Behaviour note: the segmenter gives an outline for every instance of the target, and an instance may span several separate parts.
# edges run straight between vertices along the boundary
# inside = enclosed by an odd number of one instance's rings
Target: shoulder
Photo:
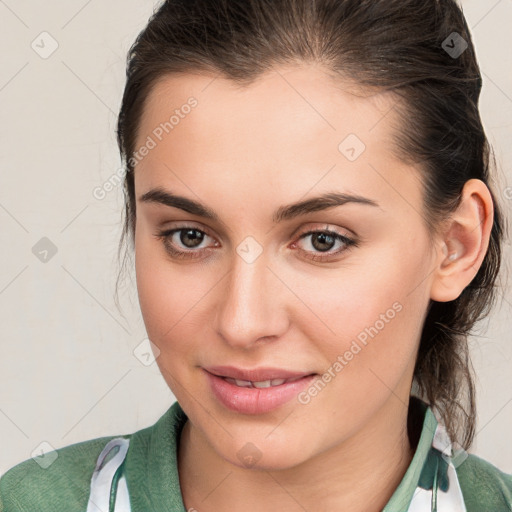
[[[91,478],[99,455],[107,443],[116,437],[130,438],[130,435],[123,435],[98,438],[66,446],[46,453],[41,457],[26,460],[9,469],[0,479],[0,512],[21,512],[36,511],[40,512],[62,510],[70,512],[86,510],[88,500]]]
[[[483,510],[492,510],[498,512],[508,512],[512,511],[512,474],[505,473],[489,462],[473,454],[467,454],[466,458],[459,462],[456,466],[457,477],[462,491],[468,512],[479,512]]]

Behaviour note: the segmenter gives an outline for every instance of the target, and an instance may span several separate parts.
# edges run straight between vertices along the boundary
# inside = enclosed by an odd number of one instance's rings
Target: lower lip
[[[316,375],[310,375],[292,382],[266,388],[255,388],[241,387],[230,383],[222,378],[210,373],[205,370],[212,392],[221,403],[228,409],[244,414],[262,414],[274,410],[294,398],[316,378]]]

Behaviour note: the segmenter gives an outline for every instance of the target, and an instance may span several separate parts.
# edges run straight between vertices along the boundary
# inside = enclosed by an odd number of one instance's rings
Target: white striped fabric
[[[122,438],[115,438],[108,442],[100,454],[97,460],[96,466],[91,479],[90,495],[87,508],[87,512],[130,512],[130,507],[128,491],[124,476],[119,479],[116,497],[115,511],[110,510],[110,495],[114,477],[116,472],[124,460],[129,446],[129,440]],[[106,463],[104,462],[108,455],[118,447],[117,453]]]

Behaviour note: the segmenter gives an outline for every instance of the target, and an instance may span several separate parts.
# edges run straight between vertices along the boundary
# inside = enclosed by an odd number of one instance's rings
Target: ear
[[[493,201],[489,189],[481,180],[471,179],[465,183],[460,204],[456,211],[443,223],[443,227],[436,241],[436,257],[430,296],[431,299],[440,302],[455,300],[470,283],[478,272],[487,251],[494,217]]]

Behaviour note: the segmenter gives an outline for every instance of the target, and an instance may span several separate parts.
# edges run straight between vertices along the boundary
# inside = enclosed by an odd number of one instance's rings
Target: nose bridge
[[[226,342],[233,346],[249,348],[261,338],[279,335],[286,322],[284,310],[278,303],[280,294],[277,289],[279,281],[267,266],[268,262],[265,254],[261,253],[255,256],[255,247],[241,243],[233,257],[232,267],[226,280],[226,284],[221,296],[218,313],[218,332]]]

